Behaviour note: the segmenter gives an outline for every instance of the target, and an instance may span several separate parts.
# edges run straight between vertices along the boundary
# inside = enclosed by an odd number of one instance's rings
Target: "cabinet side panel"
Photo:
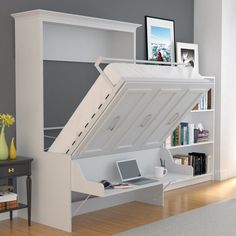
[[[42,23],[39,17],[28,17],[16,18],[15,32],[16,40],[15,49],[16,47],[16,95],[17,147],[18,155],[21,155],[34,158],[32,165],[32,220],[36,222],[67,231],[71,231],[71,202],[70,179],[70,158],[66,155],[60,155],[45,153],[43,151],[43,78]],[[24,178],[18,181],[19,199],[24,202],[26,200],[25,183]],[[26,211],[20,211],[19,213],[23,218]]]

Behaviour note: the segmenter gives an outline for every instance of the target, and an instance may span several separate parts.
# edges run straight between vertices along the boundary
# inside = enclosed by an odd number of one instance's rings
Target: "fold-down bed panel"
[[[69,153],[74,158],[83,158],[88,157],[153,148],[160,146],[169,134],[181,120],[185,114],[191,110],[194,105],[200,98],[213,85],[210,80],[204,79],[189,68],[181,66],[177,67],[171,66],[140,65],[125,63],[112,63],[106,67],[104,71],[108,78],[100,76],[76,110],[51,147],[49,151],[64,153]]]

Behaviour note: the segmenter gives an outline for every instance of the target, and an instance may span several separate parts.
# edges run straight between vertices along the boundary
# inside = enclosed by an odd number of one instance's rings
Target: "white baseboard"
[[[10,213],[8,212],[4,213],[1,213],[0,216],[0,221],[6,220],[10,220]],[[19,213],[18,210],[14,210],[16,211],[13,211],[13,218],[19,217]]]
[[[215,180],[217,180],[221,181],[226,180],[230,178],[234,177],[231,173],[231,171],[229,170],[223,169],[225,170],[216,170],[215,173]]]
[[[6,220],[9,219],[9,212],[5,213],[1,213],[0,216],[0,221]],[[14,215],[14,217],[15,217],[15,216]]]

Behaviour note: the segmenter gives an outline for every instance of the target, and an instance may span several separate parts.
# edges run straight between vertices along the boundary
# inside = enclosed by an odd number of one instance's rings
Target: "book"
[[[187,145],[189,143],[188,140],[188,135],[189,137],[188,132],[188,126],[184,126],[183,129],[183,145]]]
[[[198,141],[198,135],[200,131],[199,129],[194,129],[194,143],[197,143]]]
[[[174,130],[171,135],[167,138],[165,143],[166,147],[182,145],[186,145],[196,143],[209,141],[209,132],[208,130],[204,130],[200,131],[200,129],[196,129],[194,123],[182,122],[174,129]]]
[[[205,97],[203,96],[201,97],[200,106],[200,110],[204,110],[204,109],[205,103],[204,105]]]
[[[191,152],[193,153],[188,153],[188,155],[183,154],[179,154],[173,155],[174,162],[179,165],[188,165],[193,167],[193,172],[194,176],[197,175],[201,175],[207,173],[207,158],[205,153]]]
[[[182,160],[179,158],[174,158],[174,160],[175,164],[180,165],[182,165]]]
[[[197,142],[199,142],[208,141],[209,135],[209,131],[207,130],[201,130],[203,131],[199,131],[197,139],[198,139]]]
[[[174,130],[171,136],[171,146],[176,146],[180,145],[181,133],[181,128],[179,124]]]
[[[208,130],[204,130],[200,131],[199,129],[194,129],[194,143],[204,142],[209,140],[209,132]]]
[[[188,123],[186,122],[181,122],[180,125],[180,133],[181,131],[180,138],[180,143],[181,145],[185,145],[188,144]]]
[[[0,203],[0,211],[2,211],[10,209],[17,208],[19,205],[16,199],[15,201],[3,202]]]
[[[193,108],[192,110],[198,110],[198,108],[199,104],[197,103]]]
[[[198,103],[194,106],[192,110],[203,110],[212,109],[212,104],[211,106],[212,100],[212,90],[210,89],[207,93],[206,95],[202,96],[199,102],[200,103]]]
[[[181,131],[180,126],[179,124],[176,128],[176,144],[177,146],[180,145],[180,141]]]
[[[190,123],[188,125],[188,129],[189,133],[188,131],[189,136],[188,141],[189,139],[189,144],[193,144],[194,142],[194,124]]]
[[[177,142],[177,133],[176,128],[173,132],[172,141],[172,146],[176,146]]]
[[[6,202],[1,202],[0,205],[0,207],[6,207],[18,205],[18,201],[16,200],[12,201]]]
[[[0,207],[0,211],[5,211],[11,209],[15,209],[19,207],[18,203],[17,205],[16,203],[15,205],[3,207]]]
[[[197,175],[201,175],[206,173],[207,169],[206,154],[204,153],[191,152],[193,153],[189,153],[190,158],[191,160],[190,164],[192,165],[194,172],[194,176]]]
[[[189,165],[189,155],[187,155],[177,154],[173,156],[175,163],[181,165]]]
[[[132,185],[131,185],[127,183],[119,183],[117,184],[113,184],[111,187],[115,189],[125,189],[132,188]]]
[[[212,101],[211,96],[212,91],[211,88],[208,92],[207,97],[208,97],[207,104],[207,109],[211,109],[212,108],[211,103],[212,103],[211,99]]]

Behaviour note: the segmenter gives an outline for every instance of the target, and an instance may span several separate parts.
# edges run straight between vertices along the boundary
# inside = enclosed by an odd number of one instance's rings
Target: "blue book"
[[[181,145],[185,145],[189,143],[188,127],[188,123],[186,122],[181,122],[180,125],[180,133],[181,131],[180,136],[180,143]]]

